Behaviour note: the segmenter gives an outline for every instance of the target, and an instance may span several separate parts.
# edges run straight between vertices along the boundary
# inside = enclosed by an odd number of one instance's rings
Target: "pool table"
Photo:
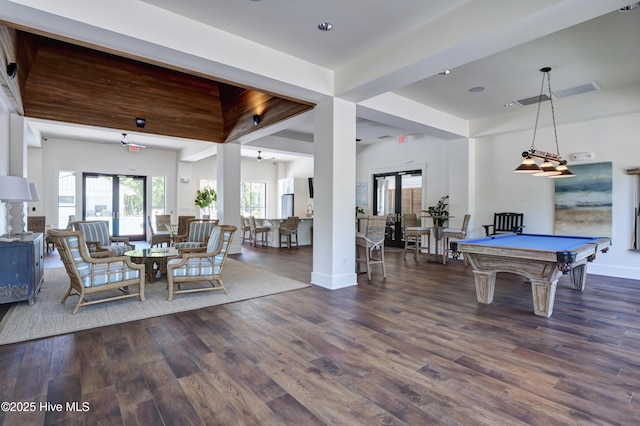
[[[558,278],[563,274],[570,273],[573,288],[582,291],[585,287],[587,262],[593,261],[598,251],[606,252],[611,245],[610,238],[600,238],[553,235],[519,234],[512,233],[459,241],[450,243],[452,251],[464,254],[472,266],[474,272],[477,298],[478,303],[490,304],[493,300],[496,272],[508,272],[522,275],[531,281],[534,311],[536,315],[549,318],[552,314]]]

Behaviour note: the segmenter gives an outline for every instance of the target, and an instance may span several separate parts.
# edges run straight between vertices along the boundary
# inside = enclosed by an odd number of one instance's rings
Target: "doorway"
[[[82,211],[84,220],[105,220],[109,222],[110,233],[112,236],[127,237],[131,240],[144,240],[146,236],[145,222],[146,212],[146,176],[130,176],[90,173],[83,173],[83,198]]]
[[[391,246],[400,247],[404,247],[402,216],[405,213],[416,213],[419,218],[422,207],[422,170],[409,170],[407,171],[402,171],[374,174],[373,179],[373,202],[375,215],[383,215],[387,217],[387,231],[385,237],[385,244]]]

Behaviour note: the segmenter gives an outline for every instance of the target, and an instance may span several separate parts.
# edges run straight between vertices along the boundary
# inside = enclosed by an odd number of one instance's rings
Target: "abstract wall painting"
[[[612,229],[612,162],[577,165],[571,165],[570,169],[576,176],[571,178],[555,179],[555,214],[554,233],[560,235],[567,235],[601,237],[611,237]]]

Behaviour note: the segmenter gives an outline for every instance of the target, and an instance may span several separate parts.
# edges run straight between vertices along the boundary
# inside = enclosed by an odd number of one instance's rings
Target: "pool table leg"
[[[554,304],[557,284],[557,280],[551,282],[539,280],[531,279],[533,303],[535,315],[542,316],[548,318],[552,315]]]
[[[477,302],[485,304],[491,304],[493,301],[495,286],[496,272],[474,271],[475,278],[475,282],[477,297]]]
[[[584,263],[573,267],[570,271],[571,280],[574,290],[583,291],[585,288],[587,269],[586,263]]]

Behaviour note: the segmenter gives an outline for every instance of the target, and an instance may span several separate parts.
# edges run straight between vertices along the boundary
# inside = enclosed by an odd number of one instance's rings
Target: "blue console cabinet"
[[[34,233],[20,236],[20,241],[8,242],[0,242],[0,303],[7,303],[27,300],[29,305],[35,303],[36,296],[43,282],[44,263],[43,254],[43,233]]]

